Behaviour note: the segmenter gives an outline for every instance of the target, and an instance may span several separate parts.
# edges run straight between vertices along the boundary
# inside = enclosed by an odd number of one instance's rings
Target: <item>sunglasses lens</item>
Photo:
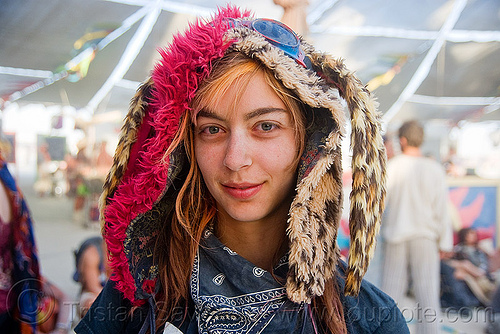
[[[297,35],[288,27],[284,24],[278,21],[270,19],[258,19],[251,21],[229,18],[224,20],[228,27],[229,28],[234,28],[240,26],[244,26],[254,30],[259,33],[269,42],[283,51],[287,55],[295,60],[299,64],[306,68],[310,68],[306,62],[309,61],[300,47],[300,41]]]
[[[298,37],[285,25],[277,21],[265,19],[259,19],[252,22],[252,27],[258,32],[267,38],[277,43],[290,47],[298,47],[299,43]]]

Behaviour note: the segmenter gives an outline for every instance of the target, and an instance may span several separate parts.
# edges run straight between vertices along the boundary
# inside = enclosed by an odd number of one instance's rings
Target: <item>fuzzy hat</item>
[[[345,131],[345,118],[341,98],[345,100],[350,113],[353,181],[350,199],[350,245],[345,291],[349,295],[356,295],[375,248],[375,237],[378,232],[384,206],[386,157],[380,129],[380,116],[376,109],[376,102],[364,85],[344,66],[343,61],[317,51],[310,45],[301,40],[301,45],[311,64],[310,68],[303,67],[252,29],[245,27],[228,27],[227,18],[250,18],[250,13],[230,6],[219,10],[210,22],[199,21],[190,25],[186,32],[176,36],[167,48],[160,50],[161,58],[149,79],[144,82],[133,99],[124,123],[112,166],[105,182],[100,204],[104,233],[114,274],[111,278],[117,282],[117,287],[131,302],[138,303],[154,294],[157,288],[158,267],[153,263],[152,251],[159,226],[173,206],[178,182],[182,182],[187,159],[182,149],[176,149],[164,163],[163,156],[178,130],[180,118],[186,111],[201,81],[209,76],[213,62],[229,52],[240,52],[261,62],[274,73],[276,77],[306,105],[306,146],[299,165],[297,192],[290,209],[287,231],[290,243],[288,276],[286,286],[288,296],[292,301],[309,303],[313,297],[323,295],[326,281],[334,277],[339,258],[339,251],[336,241],[342,206],[342,186],[341,141]]]

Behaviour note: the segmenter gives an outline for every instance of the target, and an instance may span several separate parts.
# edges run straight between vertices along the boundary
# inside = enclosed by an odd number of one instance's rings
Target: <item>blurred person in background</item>
[[[94,152],[92,160],[92,172],[90,173],[86,183],[88,192],[86,197],[88,202],[88,218],[84,223],[84,227],[94,227],[99,228],[99,213],[98,202],[106,176],[113,163],[113,158],[107,151],[107,141],[101,141],[98,146],[94,146]]]
[[[96,157],[95,166],[97,174],[98,177],[104,182],[106,176],[113,163],[113,158],[107,151],[107,141],[103,141],[99,144],[98,153]]]
[[[448,193],[445,172],[442,166],[434,160],[423,156],[420,148],[424,139],[424,130],[420,123],[414,120],[403,123],[398,132],[402,154],[395,156],[388,162],[387,175],[387,197],[382,228],[382,236],[385,244],[382,289],[395,299],[401,305],[411,281],[413,291],[417,304],[423,311],[416,314],[431,312],[435,317],[417,319],[417,333],[439,333],[440,303],[440,251],[450,252],[453,246],[453,233],[451,221],[448,216],[447,205]]]
[[[72,187],[74,196],[73,217],[73,221],[86,227],[88,223],[89,214],[88,209],[88,199],[90,194],[89,185],[89,178],[92,168],[91,160],[87,156],[86,151],[87,147],[87,143],[85,139],[81,139],[77,145],[78,151],[72,163],[73,168],[72,173],[73,174]]]
[[[77,174],[75,181],[75,195],[73,207],[73,221],[83,226],[87,226],[88,222],[87,201],[90,194],[90,191],[88,186],[88,182],[82,174]]]
[[[460,177],[465,176],[466,172],[465,167],[464,169],[461,165],[460,160],[457,155],[456,149],[453,145],[449,149],[448,155],[444,160],[443,165],[448,176],[455,177]]]
[[[454,269],[453,276],[458,280],[464,281],[477,299],[480,301],[483,306],[489,306],[493,295],[496,289],[496,285],[492,275],[489,255],[479,247],[479,241],[477,231],[473,228],[463,228],[458,233],[459,242],[454,248],[451,258],[445,262]]]
[[[30,212],[22,194],[16,182],[8,170],[5,158],[10,150],[10,144],[5,138],[0,138],[0,328],[3,333],[35,333],[37,322],[36,314],[37,300],[42,290],[39,265]]]
[[[53,182],[52,177],[53,173],[57,170],[57,165],[53,162],[49,151],[49,147],[47,143],[43,143],[39,148],[38,177],[36,181],[33,186],[36,193],[41,197],[53,194],[52,193],[53,187]]]
[[[101,236],[94,237],[91,237],[83,241],[78,250],[74,252],[75,258],[75,271],[73,279],[81,285],[79,309],[79,316],[83,317],[101,291],[108,279],[110,272],[107,260],[106,246]]]
[[[389,135],[384,135],[383,138],[384,145],[386,150],[387,160],[388,160],[392,159],[395,155],[395,152],[393,142],[393,137]]]
[[[0,137],[0,333],[20,333],[24,334],[37,333],[67,333],[70,328],[69,310],[67,297],[58,287],[41,276],[31,216],[26,202],[15,180],[9,172],[5,158],[10,150],[10,142]]]

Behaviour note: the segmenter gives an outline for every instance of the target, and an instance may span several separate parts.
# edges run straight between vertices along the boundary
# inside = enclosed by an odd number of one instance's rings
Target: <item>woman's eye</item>
[[[276,126],[275,124],[271,123],[262,123],[261,122],[260,127],[263,131],[269,131],[273,130]]]
[[[220,132],[220,128],[216,126],[209,126],[207,127],[202,131],[209,134],[216,134]]]

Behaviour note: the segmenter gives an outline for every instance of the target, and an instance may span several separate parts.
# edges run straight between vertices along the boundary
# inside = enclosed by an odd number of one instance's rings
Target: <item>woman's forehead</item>
[[[265,78],[265,74],[263,70],[259,70],[251,72],[244,71],[235,75],[230,75],[211,82],[203,89],[202,96],[198,96],[197,106],[193,110],[193,118],[197,118],[201,110],[214,114],[223,110],[229,111],[233,114],[241,108],[241,103],[243,98],[247,102],[259,104],[264,94],[267,98],[266,101],[270,101],[266,107],[271,107],[277,103],[283,104],[280,97]],[[251,99],[248,98],[250,95]]]

